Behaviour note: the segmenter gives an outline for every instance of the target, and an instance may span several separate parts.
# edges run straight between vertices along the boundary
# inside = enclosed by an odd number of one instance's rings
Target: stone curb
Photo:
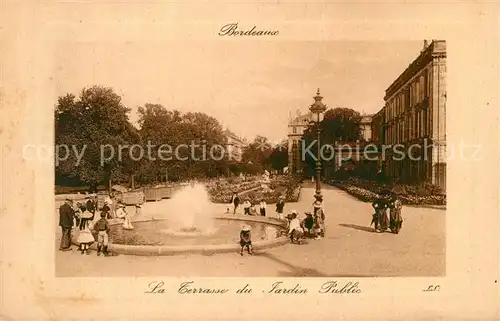
[[[166,245],[160,246],[136,245],[126,245],[109,243],[108,247],[110,251],[120,254],[142,256],[167,256],[185,254],[196,254],[209,255],[219,253],[237,252],[241,249],[239,244],[196,245],[182,246],[170,246]],[[222,219],[246,222],[254,222],[283,227],[285,222],[279,220],[262,217],[223,215],[215,216],[215,219],[222,220]],[[262,250],[280,246],[288,243],[290,239],[284,235],[272,240],[254,241],[252,245],[254,250]],[[115,225],[123,223],[118,219],[109,219],[110,225]],[[132,222],[145,222],[158,220],[159,221],[165,219],[139,219]],[[73,234],[72,243],[75,245],[80,245],[76,241],[77,236]],[[97,251],[97,244],[93,243],[90,248]]]

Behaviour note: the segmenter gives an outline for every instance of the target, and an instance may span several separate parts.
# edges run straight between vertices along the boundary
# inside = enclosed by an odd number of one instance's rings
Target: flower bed
[[[265,185],[269,186],[269,189],[263,188],[263,182],[256,180],[249,182],[248,181],[234,185],[226,181],[220,182],[208,188],[210,193],[212,202],[217,203],[227,203],[230,201],[234,191],[235,191],[241,194],[242,201],[248,198],[252,204],[257,204],[263,199],[269,204],[276,203],[280,195],[285,195],[285,202],[294,202],[298,201],[300,194],[300,181],[297,179],[285,176],[281,176],[272,179],[270,183]]]
[[[261,182],[254,180],[252,181],[247,181],[232,183],[229,181],[218,181],[208,186],[208,191],[210,195],[212,202],[217,203],[228,203],[231,199],[234,192],[239,193],[253,189],[261,187]]]
[[[350,179],[346,181],[330,181],[329,184],[335,186],[345,191],[363,201],[368,202],[374,201],[383,190],[391,190],[397,192],[404,205],[446,205],[446,196],[437,187],[430,185],[422,185],[418,186],[399,184],[392,185],[382,184],[377,184],[376,182],[357,179]]]

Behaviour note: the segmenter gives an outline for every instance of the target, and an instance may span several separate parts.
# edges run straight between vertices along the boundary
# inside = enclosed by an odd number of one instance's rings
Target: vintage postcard
[[[23,4],[2,4],[1,75],[1,148],[2,152],[0,320],[130,319],[153,320],[207,320],[469,319],[494,320],[500,318],[499,256],[498,111],[499,66],[498,5],[474,3],[279,3],[241,2],[229,3],[40,1]]]

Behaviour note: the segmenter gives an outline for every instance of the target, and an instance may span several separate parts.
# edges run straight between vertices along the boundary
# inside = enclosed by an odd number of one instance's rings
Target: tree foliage
[[[353,143],[360,139],[361,134],[360,125],[359,125],[361,116],[360,113],[352,109],[346,108],[336,108],[325,111],[324,118],[319,124],[320,132],[320,145],[335,145],[335,143]],[[317,136],[318,124],[312,124],[304,133],[302,138],[304,147],[313,146],[309,149],[315,157],[311,157],[309,153],[305,153],[305,162],[308,168],[306,170],[311,174],[313,173],[316,167],[317,143]],[[325,158],[327,159],[334,156],[328,153],[332,150],[323,148]]]
[[[103,181],[110,177],[120,180],[125,178],[137,168],[125,152],[121,161],[116,157],[101,163],[101,151],[106,149],[102,146],[111,146],[117,154],[118,145],[131,145],[140,143],[140,137],[137,131],[130,123],[128,117],[130,110],[122,104],[121,97],[110,88],[99,86],[94,86],[82,90],[78,99],[73,94],[68,94],[59,98],[55,113],[55,145],[60,146],[67,146],[70,151],[68,158],[60,162],[56,169],[56,178],[63,181],[67,179],[93,185]],[[79,163],[73,150],[84,151],[83,157]],[[105,148],[111,151],[111,147]]]
[[[259,174],[272,169],[280,171],[288,165],[288,151],[285,142],[275,147],[264,136],[258,136],[244,149],[241,163],[227,157],[227,138],[222,126],[215,117],[199,112],[182,113],[174,109],[169,109],[162,105],[146,103],[138,108],[138,127],[133,126],[129,119],[130,109],[123,104],[121,97],[108,87],[94,86],[82,90],[78,97],[72,94],[67,94],[59,97],[55,111],[55,146],[68,146],[70,150],[66,159],[60,161],[56,167],[56,182],[65,186],[69,182],[82,185],[106,184],[110,179],[114,182],[128,182],[130,175],[135,174],[136,182],[147,184],[162,181],[167,175],[169,180],[179,180],[193,178],[204,178],[243,172]],[[341,140],[355,140],[359,138],[359,113],[345,107],[326,111],[324,121],[320,124],[322,142],[328,144]],[[316,138],[316,127],[312,126],[304,133],[303,140],[307,144]],[[110,156],[110,151],[115,153],[108,159],[102,159],[101,155],[102,147],[106,145],[105,156]],[[83,153],[83,157],[77,167],[77,157],[73,149]],[[138,146],[132,154],[130,147],[134,145]],[[143,157],[138,154],[139,149],[144,152]],[[121,155],[119,146],[127,146],[121,149]]]
[[[254,140],[244,149],[242,156],[242,160],[246,172],[254,174],[259,173],[263,173],[267,166],[267,158],[271,155],[272,151],[272,147],[268,139],[262,136],[256,136]]]
[[[267,163],[272,169],[276,170],[281,171],[286,167],[288,166],[288,151],[287,147],[286,142],[282,142],[273,148],[272,151],[268,157],[266,161],[266,165]]]

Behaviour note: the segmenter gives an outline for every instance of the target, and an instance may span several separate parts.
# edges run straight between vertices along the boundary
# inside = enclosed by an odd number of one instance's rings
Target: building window
[[[414,137],[414,124],[413,117],[414,119],[413,112],[410,117],[409,128],[410,126],[410,139],[411,141]]]
[[[405,123],[404,118],[401,123],[402,128],[401,135],[401,139],[402,137],[401,141],[404,142],[406,141],[405,132]]]
[[[427,95],[426,94],[425,78],[424,75],[421,75],[419,80],[420,82],[421,93],[421,97],[420,101],[423,101]]]
[[[422,120],[423,135],[421,136],[427,137],[427,118],[426,120],[427,115],[427,111],[425,108],[422,112],[422,117],[421,122]]]
[[[420,137],[419,132],[419,113],[418,111],[415,115],[415,119],[414,117],[415,122],[416,136],[415,138],[419,138]]]
[[[412,93],[411,86],[410,84],[408,87],[408,100],[407,104],[408,102],[407,108],[411,108],[412,104],[412,95],[413,97]]]
[[[410,86],[410,107],[413,107],[415,98],[415,96],[414,83],[411,83]]]
[[[427,71],[427,80],[426,84],[427,88],[427,92],[428,96],[431,96],[432,86],[432,68],[428,68]]]
[[[296,134],[297,132],[297,128],[295,127],[293,127],[293,134]]]
[[[424,98],[427,98],[429,95],[429,87],[428,85],[429,79],[428,77],[429,73],[427,68],[424,72],[424,82],[425,94]]]

